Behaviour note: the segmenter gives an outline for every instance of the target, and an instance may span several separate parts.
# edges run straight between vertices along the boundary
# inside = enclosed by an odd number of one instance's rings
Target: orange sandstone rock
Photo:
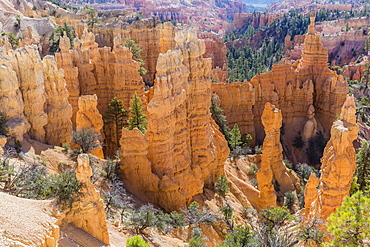
[[[98,99],[96,95],[86,95],[79,97],[78,106],[79,109],[76,115],[76,130],[81,132],[82,128],[86,130],[90,128],[96,133],[100,135],[104,125],[102,116],[99,112],[97,108],[97,103]],[[100,158],[104,158],[103,150],[101,146],[95,148],[88,153],[90,153]],[[102,135],[98,143],[102,143],[104,139]]]
[[[311,208],[311,203],[316,199],[317,191],[317,187],[318,187],[320,182],[319,178],[317,178],[316,174],[312,173],[311,174],[308,181],[307,182],[306,187],[304,192],[305,206],[305,215],[308,216],[310,212]]]
[[[106,221],[103,202],[100,198],[99,193],[95,189],[93,184],[91,184],[90,179],[92,172],[89,162],[89,158],[87,154],[79,154],[77,161],[78,165],[76,171],[76,177],[79,182],[82,183],[82,187],[79,192],[80,192],[80,196],[77,200],[73,202],[71,208],[67,210],[65,214],[64,223],[71,223],[77,227],[82,229],[96,238],[109,245],[109,238]]]
[[[28,132],[30,125],[23,111],[24,105],[22,94],[19,88],[19,82],[16,74],[14,70],[11,62],[5,48],[1,47],[0,50],[0,112],[6,115],[7,119],[6,123],[8,127],[8,135],[14,137],[18,140],[22,141],[24,134]]]
[[[294,63],[283,59],[280,63],[273,66],[272,71],[264,74],[259,74],[252,78],[250,82],[242,82],[226,84],[222,84],[216,83],[212,84],[212,91],[216,93],[220,99],[220,105],[226,116],[230,126],[236,123],[240,126],[242,134],[251,134],[254,140],[254,143],[261,144],[264,138],[264,132],[261,120],[262,113],[266,102],[270,102],[279,108],[282,113],[285,133],[281,137],[284,144],[284,149],[291,150],[286,154],[295,162],[302,162],[302,156],[299,150],[294,150],[292,146],[294,139],[303,133],[304,127],[307,121],[313,121],[308,124],[314,123],[314,128],[309,128],[312,130],[322,131],[328,139],[330,126],[340,112],[340,108],[345,100],[346,94],[348,90],[348,85],[342,76],[338,76],[334,71],[329,70],[326,63],[328,59],[327,50],[323,48],[320,39],[320,35],[314,29],[314,22],[311,22],[308,34],[306,34],[302,58]],[[314,120],[312,114],[312,105],[315,111]]]
[[[144,84],[138,71],[140,64],[132,59],[132,54],[128,48],[122,46],[124,39],[121,35],[117,35],[114,39],[113,46],[113,50],[108,47],[98,48],[98,44],[96,43],[94,34],[87,32],[86,28],[80,40],[75,40],[75,49],[71,51],[68,39],[62,39],[61,52],[56,55],[59,68],[72,73],[66,76],[67,87],[70,93],[69,100],[72,106],[74,115],[72,121],[76,124],[75,118],[78,108],[77,104],[79,95],[87,95],[96,94],[98,98],[97,108],[102,115],[108,108],[109,102],[115,97],[119,98],[123,104],[124,108],[128,110],[130,106],[130,101],[133,95],[136,91],[140,95],[144,95]],[[116,139],[114,129],[111,125],[107,125],[104,130],[106,141],[106,145],[107,155],[113,155],[117,148],[115,144]]]
[[[154,86],[154,93],[147,107],[148,130],[141,138],[138,130],[128,131],[124,129],[121,141],[121,159],[122,163],[121,167],[130,191],[139,191],[143,198],[159,205],[168,210],[178,209],[189,203],[194,195],[202,193],[204,187],[211,187],[218,177],[223,174],[223,164],[229,152],[226,141],[213,122],[209,112],[211,93],[210,89],[211,85],[210,77],[211,61],[201,57],[205,50],[204,43],[196,38],[195,33],[187,30],[176,34],[177,48],[159,56],[157,64],[157,80]],[[138,145],[124,145],[126,141],[134,139],[139,137]],[[133,179],[138,177],[147,178],[141,185]],[[134,168],[145,163],[144,169]]]
[[[331,213],[335,212],[335,209],[340,206],[345,196],[349,194],[351,184],[356,167],[356,163],[355,150],[353,146],[353,141],[357,138],[359,126],[356,123],[356,108],[354,98],[348,96],[343,106],[338,120],[333,123],[331,130],[331,137],[325,148],[323,158],[321,159],[322,165],[321,169],[320,188],[318,191],[315,199],[310,206],[310,218],[317,218],[326,219]],[[313,187],[309,183],[306,187]]]
[[[44,128],[45,128],[45,139],[47,143],[55,145],[59,145],[63,143],[70,143],[72,136],[72,124],[71,120],[72,114],[72,108],[68,101],[68,92],[66,88],[66,83],[64,79],[64,75],[63,71],[58,69],[56,62],[54,57],[50,56],[46,56],[43,60],[44,81],[45,85],[45,91],[47,95],[47,99],[46,101],[47,105],[45,111],[48,117],[48,121]]]

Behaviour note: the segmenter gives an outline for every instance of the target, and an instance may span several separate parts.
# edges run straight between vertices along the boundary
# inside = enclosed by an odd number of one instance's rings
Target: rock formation
[[[305,205],[305,215],[308,216],[310,212],[311,208],[311,203],[316,199],[317,191],[317,187],[318,187],[320,182],[319,178],[317,178],[316,174],[312,173],[311,174],[308,181],[307,182],[304,193]]]
[[[98,100],[96,94],[92,95],[86,95],[79,97],[78,106],[78,111],[76,115],[76,130],[79,131],[83,130],[91,129],[101,137],[97,144],[102,143],[103,139],[101,135],[102,130],[104,125],[102,116],[97,109],[97,102]],[[103,150],[101,146],[100,146],[88,152],[100,158],[104,158]]]
[[[45,142],[45,131],[44,127],[47,123],[48,119],[45,112],[46,102],[46,97],[43,70],[43,64],[36,46],[25,46],[14,51],[9,49],[9,55],[13,64],[13,68],[17,75],[23,97],[24,105],[24,112],[31,126],[29,133],[31,138],[41,142]]]
[[[200,57],[205,51],[204,43],[196,38],[195,34],[190,29],[176,34],[175,39],[177,43],[176,49],[160,55],[157,64],[157,73],[153,96],[147,107],[148,129],[144,136],[137,130],[129,131],[124,129],[121,140],[121,168],[129,190],[137,192],[140,197],[161,206],[167,210],[177,209],[189,203],[194,195],[202,193],[204,187],[211,187],[218,177],[223,174],[223,164],[229,152],[226,141],[211,118],[209,110],[211,94],[211,83],[210,78],[211,60]],[[138,176],[142,179],[135,180]]]
[[[349,192],[356,167],[356,163],[355,150],[353,146],[353,141],[358,137],[358,126],[356,123],[356,107],[354,97],[347,96],[347,98],[343,106],[338,120],[333,123],[331,130],[331,137],[325,148],[323,157],[321,160],[322,164],[321,171],[320,186],[315,197],[315,200],[307,207],[310,207],[310,218],[320,218],[325,220],[331,213],[335,212],[335,209],[340,206],[345,196],[349,195]],[[307,187],[313,187],[318,183],[313,179],[313,185],[307,183]],[[309,204],[312,197],[311,196],[306,199],[306,205]]]
[[[7,124],[8,128],[8,135],[13,137],[17,140],[22,141],[24,134],[28,132],[30,126],[25,115],[23,111],[24,107],[24,104],[17,76],[14,70],[13,71],[13,66],[7,53],[5,49],[1,47],[0,52],[0,112],[6,115]]]
[[[8,50],[4,47],[0,47],[0,58],[2,66],[2,70],[3,82],[0,86],[2,88],[0,96],[1,106],[0,112],[6,115],[7,125],[9,128],[9,136],[17,140],[23,140],[23,136],[27,133],[32,139],[50,144],[59,145],[62,143],[69,143],[71,139],[71,134],[72,128],[70,120],[71,112],[70,106],[67,100],[68,94],[63,76],[63,71],[57,69],[55,60],[52,56],[47,56],[42,60],[35,45],[19,48],[15,50],[10,49]]]
[[[144,85],[138,71],[140,64],[132,59],[132,54],[128,48],[122,46],[124,39],[119,33],[113,41],[113,50],[108,47],[99,48],[95,40],[94,34],[87,32],[86,28],[80,40],[75,40],[75,50],[68,50],[70,46],[68,38],[61,38],[61,52],[55,55],[58,63],[58,67],[66,71],[66,81],[68,90],[70,94],[69,100],[73,109],[73,123],[77,125],[75,118],[78,108],[78,97],[82,95],[87,95],[96,94],[98,98],[97,108],[102,115],[108,108],[109,103],[114,97],[118,97],[127,111],[130,106],[130,101],[135,92],[142,96],[144,92]],[[107,155],[111,156],[117,148],[114,143],[115,138],[112,126],[105,126],[106,148],[108,151]]]
[[[284,60],[273,66],[272,71],[264,74],[259,74],[252,78],[250,82],[243,82],[227,84],[212,84],[212,89],[219,97],[221,101],[221,107],[224,111],[230,126],[236,123],[240,126],[241,134],[250,134],[257,143],[261,144],[264,137],[263,127],[260,119],[266,102],[270,102],[280,109],[282,113],[284,126],[285,132],[282,138],[284,144],[284,148],[291,150],[294,139],[302,133],[307,120],[310,120],[310,107],[313,106],[315,110],[315,119],[317,123],[317,130],[323,132],[327,139],[329,136],[329,131],[331,124],[336,118],[345,99],[346,94],[348,90],[348,85],[342,76],[338,76],[334,71],[329,70],[326,63],[328,59],[327,50],[323,48],[320,40],[320,36],[314,29],[314,17],[312,17],[308,34],[306,34],[302,58],[294,63]],[[295,162],[299,162],[296,157],[298,154],[292,152],[286,155]]]
[[[55,145],[59,145],[63,143],[70,143],[72,136],[72,124],[71,120],[72,114],[72,108],[68,101],[68,92],[66,88],[66,83],[64,79],[64,74],[62,70],[58,70],[56,62],[53,56],[46,56],[43,60],[43,69],[44,75],[45,91],[47,96],[45,113],[47,114],[48,118],[47,124],[44,126],[45,130],[45,139],[47,143]]]
[[[99,193],[95,190],[94,185],[90,183],[90,178],[92,175],[92,171],[89,162],[89,158],[87,154],[80,154],[77,159],[78,165],[76,171],[76,177],[78,181],[82,184],[82,186],[79,192],[79,197],[72,204],[71,208],[68,209],[64,218],[64,223],[71,223],[77,227],[82,229],[96,238],[100,240],[105,244],[109,245],[109,238],[107,226],[105,216],[104,206],[103,202],[100,198]]]
[[[142,58],[145,62],[144,66],[147,70],[147,74],[143,75],[143,80],[149,85],[153,85],[155,76],[157,60],[160,53],[164,53],[174,48],[176,43],[174,39],[175,33],[175,27],[169,22],[161,23],[158,18],[151,18],[138,21],[135,21],[131,24],[118,19],[118,20],[108,25],[105,25],[101,27],[97,26],[94,31],[96,35],[96,42],[101,46],[108,46],[112,47],[114,44],[114,38],[119,34],[123,39],[119,45],[123,44],[127,37],[135,41],[142,50],[141,54]]]
[[[262,123],[265,129],[265,138],[263,143],[261,159],[261,166],[257,174],[258,188],[260,191],[260,207],[263,208],[274,206],[276,206],[276,197],[274,187],[278,187],[280,192],[283,194],[286,192],[296,190],[295,186],[299,180],[289,173],[283,161],[282,146],[280,142],[280,130],[282,123],[282,115],[280,110],[270,103],[269,102],[265,104],[265,108],[261,117]]]

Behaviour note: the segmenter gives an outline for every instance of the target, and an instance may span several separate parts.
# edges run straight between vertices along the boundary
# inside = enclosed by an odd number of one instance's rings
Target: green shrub
[[[135,236],[126,240],[126,246],[129,247],[149,247],[149,244],[143,240],[140,236]]]
[[[101,146],[101,143],[99,143],[100,135],[100,134],[95,132],[92,128],[84,129],[84,128],[79,131],[74,131],[73,134],[73,142],[79,145],[80,145],[81,148],[83,153],[87,153],[89,151],[93,149]]]
[[[284,205],[287,206],[288,209],[292,210],[295,203],[297,199],[293,192],[291,191],[289,191],[284,194]]]
[[[206,246],[206,242],[205,244],[204,239],[202,236],[202,232],[200,228],[197,227],[192,229],[191,239],[189,239],[188,247],[201,247]]]
[[[6,119],[3,113],[0,113],[0,135],[4,135],[6,136],[8,135],[8,131],[6,123]]]
[[[82,184],[76,179],[76,175],[74,171],[70,170],[65,170],[67,171],[64,171],[60,174],[51,175],[50,178],[51,182],[50,184],[51,196],[56,197],[58,202],[63,204],[70,203],[73,201],[73,196],[78,192],[81,187]]]
[[[258,170],[258,167],[257,166],[253,164],[254,165],[250,165],[252,166],[247,170],[248,175],[255,175]]]
[[[228,180],[227,179],[223,174],[222,176],[220,176],[215,184],[215,189],[216,193],[220,195],[221,197],[225,197],[228,192],[230,191],[229,184]]]
[[[236,228],[230,233],[229,233],[224,241],[220,247],[245,247],[252,243],[253,239],[253,235],[250,231],[249,227],[247,226],[243,226],[245,227],[240,227]]]

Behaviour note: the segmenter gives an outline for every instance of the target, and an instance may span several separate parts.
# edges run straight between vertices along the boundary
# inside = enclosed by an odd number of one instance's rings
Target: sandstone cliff
[[[142,58],[145,62],[144,66],[147,70],[147,74],[143,75],[143,80],[149,85],[153,85],[155,76],[157,60],[160,53],[164,53],[174,48],[176,43],[174,39],[175,33],[175,27],[169,22],[161,23],[158,18],[154,18],[150,19],[138,20],[132,22],[131,24],[122,20],[118,19],[107,25],[101,26],[97,26],[94,30],[96,37],[96,42],[101,46],[108,46],[112,47],[114,44],[114,39],[119,33],[123,39],[122,43],[118,45],[123,44],[126,38],[130,38],[134,40],[142,50],[141,54]]]
[[[96,94],[98,98],[97,108],[102,116],[107,111],[109,102],[115,97],[119,98],[126,110],[129,110],[131,97],[136,91],[139,95],[143,95],[144,91],[144,85],[138,71],[140,64],[132,59],[132,54],[128,48],[122,46],[124,39],[119,33],[113,41],[113,49],[107,47],[99,48],[95,40],[94,34],[87,32],[86,28],[80,39],[75,41],[75,49],[71,50],[68,38],[61,38],[61,52],[55,56],[59,67],[66,71],[66,78],[67,88],[70,93],[69,100],[72,106],[73,112],[72,120],[76,127],[76,115],[78,108],[78,96],[85,95]],[[104,131],[106,142],[106,149],[110,152],[106,153],[111,157],[117,148],[115,145],[115,134],[111,125],[106,125]]]
[[[76,179],[82,184],[82,188],[79,191],[79,197],[73,202],[71,207],[65,212],[65,216],[63,219],[63,223],[71,223],[75,226],[84,230],[107,245],[109,244],[109,238],[105,215],[104,206],[103,202],[100,198],[99,193],[95,190],[94,185],[90,183],[90,178],[92,175],[92,171],[89,162],[89,158],[87,154],[80,154],[77,160]]]
[[[306,199],[306,204],[309,204],[310,211],[309,218],[320,218],[325,220],[331,213],[335,212],[335,209],[340,206],[345,196],[349,195],[351,184],[356,167],[356,163],[355,150],[353,146],[353,141],[358,137],[358,126],[356,123],[356,108],[354,98],[348,96],[343,106],[338,120],[333,123],[331,130],[331,136],[330,140],[325,148],[323,158],[321,159],[322,165],[321,172],[320,185],[319,189],[316,193],[315,199],[310,205],[311,196]],[[318,184],[315,180],[306,185],[308,188]]]
[[[102,144],[104,139],[101,134],[104,124],[102,116],[99,112],[97,108],[97,97],[94,93],[94,95],[86,95],[79,97],[78,106],[78,111],[76,115],[76,124],[77,122],[76,129],[78,131],[92,129],[96,134],[100,135],[100,139],[96,141],[99,146],[88,152],[100,158],[104,158],[104,156],[101,144]]]
[[[0,58],[4,77],[2,95],[2,107],[1,112],[6,115],[10,136],[18,140],[22,140],[24,134],[28,134],[33,139],[50,144],[59,145],[66,142],[70,142],[72,127],[70,120],[71,114],[71,108],[67,101],[68,93],[65,82],[63,78],[63,71],[57,69],[55,60],[52,56],[47,56],[42,60],[35,45],[34,45],[6,51],[6,47],[0,47],[1,53]]]
[[[193,32],[187,30],[176,34],[175,39],[177,43],[176,49],[160,55],[158,60],[156,82],[154,86],[154,94],[147,107],[148,129],[144,136],[137,130],[129,131],[124,129],[121,141],[121,158],[122,164],[121,168],[130,191],[139,192],[140,197],[157,204],[168,210],[178,209],[189,203],[194,195],[202,193],[204,187],[211,187],[218,177],[223,174],[223,165],[229,152],[226,141],[213,122],[209,112],[211,93],[211,84],[210,80],[211,60],[202,58],[205,48],[203,41],[197,39]],[[130,139],[140,145],[125,145]],[[138,182],[137,177],[141,177]]]
[[[320,39],[320,35],[314,29],[314,19],[312,19],[310,28],[305,40],[302,59],[294,63],[284,60],[278,64],[273,66],[272,71],[264,74],[259,74],[252,78],[250,82],[243,82],[227,84],[212,84],[212,91],[218,95],[221,101],[221,107],[224,111],[230,125],[237,123],[240,127],[242,134],[250,133],[257,144],[261,144],[264,137],[264,133],[261,118],[264,104],[269,101],[282,111],[284,127],[285,132],[282,136],[283,144],[283,149],[288,157],[295,162],[303,162],[300,158],[300,151],[292,149],[292,144],[294,139],[302,134],[306,121],[312,121],[312,115],[309,110],[312,105],[315,110],[315,120],[317,123],[317,130],[323,132],[326,137],[329,137],[329,131],[331,124],[339,113],[348,89],[348,85],[344,78],[336,74],[335,72],[328,69],[326,62],[328,58],[327,50],[323,48]]]
[[[282,115],[280,110],[270,103],[268,101],[265,106],[261,119],[265,130],[265,138],[263,143],[261,159],[261,166],[257,174],[258,188],[260,191],[260,208],[272,207],[276,206],[276,197],[274,187],[278,187],[280,195],[290,191],[296,191],[296,185],[299,187],[298,179],[292,174],[288,170],[283,161],[282,146],[280,142],[280,130],[282,123]]]

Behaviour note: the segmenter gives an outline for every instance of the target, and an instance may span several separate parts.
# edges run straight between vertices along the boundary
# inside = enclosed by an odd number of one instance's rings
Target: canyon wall
[[[295,162],[300,160],[298,152],[291,152],[294,138],[299,136],[303,133],[305,125],[307,121],[312,121],[312,116],[310,108],[315,110],[315,121],[317,124],[317,130],[323,132],[326,137],[329,137],[329,132],[331,124],[336,118],[345,99],[348,89],[348,85],[342,76],[338,76],[335,72],[330,70],[327,66],[328,55],[320,40],[320,34],[314,30],[314,17],[311,17],[311,24],[303,46],[303,54],[301,59],[293,63],[283,59],[280,63],[273,66],[272,71],[264,74],[259,74],[252,78],[250,82],[242,82],[227,84],[212,84],[212,91],[218,95],[221,101],[221,106],[227,118],[230,127],[237,123],[240,127],[242,134],[251,134],[256,143],[261,145],[264,138],[264,133],[261,118],[263,110],[263,106],[268,102],[272,103],[282,111],[283,121],[283,133],[281,138],[284,144],[283,149],[288,157]]]
[[[126,38],[130,38],[135,41],[142,50],[141,54],[142,58],[145,62],[144,66],[147,71],[147,74],[143,75],[143,81],[149,85],[153,85],[155,76],[157,59],[160,53],[165,53],[169,50],[175,47],[174,35],[175,29],[171,22],[167,22],[161,23],[158,18],[148,18],[150,19],[136,20],[129,24],[129,23],[119,19],[107,25],[101,26],[97,26],[93,29],[96,36],[96,41],[99,45],[99,47],[107,46],[112,47],[114,39],[119,33],[124,40],[120,45],[123,44]]]
[[[315,199],[312,203],[312,196],[305,199],[306,204],[310,210],[309,215],[306,209],[306,215],[312,219],[317,218],[324,219],[324,220],[334,212],[336,208],[340,206],[345,196],[349,195],[351,185],[356,168],[356,157],[353,142],[357,137],[359,128],[356,122],[356,107],[354,97],[347,96],[347,98],[343,106],[338,120],[333,123],[331,130],[331,137],[324,150],[324,155],[322,159],[321,176],[319,182],[319,188],[316,192]],[[310,178],[307,188],[311,188],[317,185],[317,181]]]
[[[144,95],[144,84],[138,71],[140,64],[132,59],[132,52],[127,48],[122,46],[124,40],[119,33],[113,40],[113,48],[107,47],[99,48],[95,40],[94,34],[89,32],[85,29],[80,40],[76,39],[74,49],[70,51],[70,47],[68,38],[61,38],[61,52],[56,54],[56,58],[59,68],[71,73],[66,76],[67,89],[69,90],[70,94],[69,100],[72,106],[73,112],[72,121],[76,127],[76,114],[78,110],[78,97],[82,95],[87,95],[96,94],[98,98],[97,108],[104,118],[104,112],[108,110],[109,102],[116,96],[122,103],[125,110],[129,110],[131,98],[136,91],[140,95]],[[117,148],[115,140],[116,140],[114,129],[111,124],[104,126],[104,131],[106,138],[106,148],[109,152],[105,154],[111,157]]]
[[[9,49],[5,46],[0,48],[0,60],[1,60],[4,79],[2,85],[3,88],[1,97],[3,102],[1,112],[5,114],[9,128],[9,135],[13,137],[17,140],[23,140],[24,133],[34,140],[60,146],[61,143],[70,142],[72,133],[71,112],[71,107],[67,100],[68,96],[63,71],[58,69],[54,58],[50,56],[45,57],[42,61],[36,45],[22,47],[15,50]]]
[[[156,69],[157,73],[153,96],[147,106],[148,129],[144,135],[138,130],[131,131],[124,129],[121,140],[121,167],[128,189],[140,197],[159,205],[168,210],[178,209],[190,202],[193,196],[202,193],[204,187],[211,188],[219,176],[223,174],[223,165],[229,153],[226,141],[216,125],[211,119],[210,113],[211,83],[210,78],[211,60],[202,58],[205,51],[204,41],[196,39],[196,34],[188,30],[176,33],[175,39],[177,44],[175,49],[159,56]]]

